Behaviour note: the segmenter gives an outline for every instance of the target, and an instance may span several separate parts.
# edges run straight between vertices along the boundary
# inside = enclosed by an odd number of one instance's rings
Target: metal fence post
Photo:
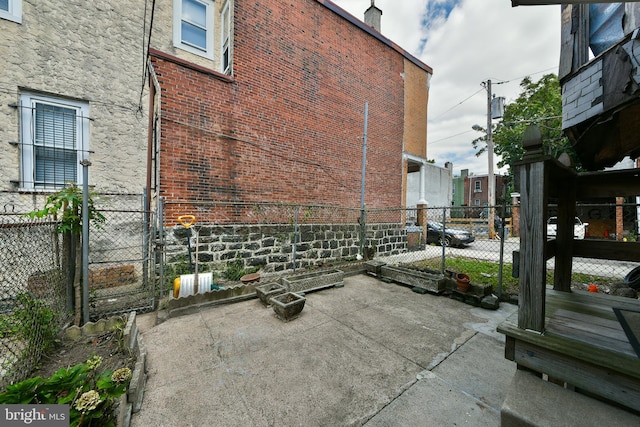
[[[293,270],[295,273],[297,263],[296,259],[297,255],[297,246],[298,226],[299,206],[297,205],[295,206],[294,217],[294,232],[293,230],[294,237],[292,255],[293,253]]]
[[[147,208],[148,204],[148,200],[149,196],[146,186],[143,190],[143,202],[142,206],[143,212],[143,245],[142,249],[143,269],[143,288],[148,288],[149,284],[149,271],[148,273],[149,265],[149,256],[150,252],[149,247],[150,238],[149,237],[151,229],[150,224],[150,212]]]
[[[446,246],[444,243],[446,240],[445,230],[446,226],[446,208],[443,208],[442,220],[441,241],[442,242],[441,246],[442,250],[441,261],[441,272],[444,272],[445,268],[446,254]],[[427,224],[425,224],[426,228]]]
[[[164,197],[158,197],[157,204],[157,213],[158,235],[155,247],[156,247],[155,260],[159,265],[158,266],[159,283],[160,285],[158,290],[159,292],[164,284],[164,255],[165,251],[164,240]],[[154,306],[155,304],[155,297],[154,299]]]
[[[82,304],[83,324],[89,323],[89,269],[88,265],[89,261],[89,218],[88,197],[89,199],[88,169],[91,164],[90,160],[84,159],[80,162],[83,168],[83,188],[82,211],[82,276],[83,280],[82,293]]]

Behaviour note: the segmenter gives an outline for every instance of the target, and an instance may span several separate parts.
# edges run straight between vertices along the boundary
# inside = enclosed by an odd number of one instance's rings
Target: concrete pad
[[[148,381],[141,411],[132,415],[131,426],[147,427],[152,426],[158,427],[163,426],[247,426],[256,425],[249,415],[246,400],[237,394],[234,388],[228,385],[233,383],[228,378],[229,374],[222,373],[221,377],[216,378],[211,370],[202,370],[198,375],[191,374],[168,382],[163,381],[164,385],[158,385],[158,382]]]
[[[500,408],[516,369],[516,365],[503,357],[504,347],[492,337],[481,334],[476,334],[430,371],[426,370],[418,375],[419,381],[365,425],[369,426],[398,425],[406,426],[449,425],[500,426]]]
[[[143,333],[149,357],[149,376],[141,411],[132,417],[132,427],[185,425],[252,426],[275,425],[293,426],[362,425],[368,421],[381,425],[410,425],[413,419],[424,425],[425,406],[435,413],[428,418],[437,425],[448,424],[447,417],[477,425],[495,425],[496,413],[492,405],[500,398],[483,389],[492,385],[493,378],[475,377],[467,371],[446,364],[463,363],[470,370],[476,369],[483,358],[503,361],[503,344],[492,338],[475,339],[484,324],[493,321],[472,307],[441,296],[416,294],[406,287],[382,282],[368,275],[345,277],[345,286],[307,294],[307,303],[300,316],[291,322],[282,322],[256,299],[195,310],[193,314],[169,319]],[[424,371],[437,366],[437,372]]]
[[[174,382],[190,375],[199,375],[202,371],[220,363],[220,356],[215,352],[210,332],[199,314],[173,319],[169,322],[165,322],[155,327],[143,334],[147,351],[148,379],[148,387],[160,387]]]
[[[432,370],[432,373],[443,379],[452,386],[470,395],[495,411],[499,412],[509,386],[516,371],[516,364],[504,358],[504,346],[498,341],[483,334],[477,334],[454,352],[443,362]]]
[[[364,425],[368,427],[397,426],[407,427],[444,426],[460,426],[465,425],[477,427],[486,426],[496,427],[500,426],[500,415],[495,410],[472,398],[462,390],[456,388],[433,373],[419,381],[382,411]]]
[[[157,311],[154,312],[139,314],[136,315],[136,323],[140,331],[141,332],[145,332],[149,330],[154,327],[157,323]]]
[[[518,370],[513,379],[502,407],[501,424],[506,427],[534,426],[545,427],[565,427],[582,426],[586,427],[615,426],[640,426],[640,417],[625,410],[602,402],[543,380],[529,372]]]
[[[420,368],[387,348],[372,342],[357,332],[336,322],[331,321],[278,344],[277,349],[273,348],[247,355],[239,365],[247,369],[245,374],[234,377],[234,383],[238,390],[247,400],[253,402],[249,410],[253,420],[258,421],[257,425],[325,426],[359,425],[390,402],[407,387],[407,380],[412,382]]]

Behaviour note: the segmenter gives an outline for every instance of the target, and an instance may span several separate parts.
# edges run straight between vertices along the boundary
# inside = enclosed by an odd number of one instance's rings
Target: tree
[[[527,126],[534,124],[538,126],[542,134],[544,153],[556,158],[565,151],[573,159],[574,164],[578,165],[577,157],[567,138],[562,135],[562,98],[560,85],[557,76],[553,74],[546,74],[538,81],[534,83],[530,77],[524,78],[520,84],[522,92],[514,102],[506,105],[503,118],[493,129],[494,152],[502,158],[498,163],[499,167],[509,166],[510,171],[514,164],[522,159],[524,152],[522,145],[522,136]],[[486,133],[485,129],[478,129],[485,132],[485,135],[471,142],[477,151],[476,155],[478,156],[486,151]]]
[[[61,190],[48,196],[44,209],[27,214],[32,218],[40,218],[51,216],[58,222],[57,231],[63,235],[63,276],[72,282],[75,302],[74,306],[75,312],[74,324],[80,327],[82,316],[81,262],[82,205],[83,197],[81,189],[75,183],[66,186]],[[94,226],[100,228],[105,221],[105,217],[95,208],[92,198],[88,198],[88,213],[89,219]]]

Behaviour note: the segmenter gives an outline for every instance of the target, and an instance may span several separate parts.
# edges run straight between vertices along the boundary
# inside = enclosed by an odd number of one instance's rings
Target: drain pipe
[[[364,251],[365,230],[366,224],[365,199],[365,185],[366,163],[367,144],[368,122],[368,102],[365,102],[364,109],[364,123],[363,146],[362,162],[361,185],[361,212],[359,221],[360,225],[360,242],[359,253],[357,257],[358,260],[362,260]]]

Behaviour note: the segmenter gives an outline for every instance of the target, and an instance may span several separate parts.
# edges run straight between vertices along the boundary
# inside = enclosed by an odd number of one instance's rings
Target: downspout
[[[161,104],[160,100],[161,94],[160,86],[152,63],[150,60],[148,66],[150,83],[149,120],[147,170],[147,188],[149,192],[149,206],[145,207],[149,209],[151,197],[151,188],[153,176],[155,174],[155,190],[156,196],[160,196],[160,184],[159,169],[160,165],[159,150],[159,136],[156,138],[155,126],[159,126],[161,114],[160,109]]]
[[[152,176],[153,147],[154,131],[154,126],[153,128],[155,113],[154,115],[155,99],[155,86],[151,80],[151,76],[150,75],[149,102],[148,127],[148,135],[147,142],[148,146],[147,151],[147,165],[146,188],[147,196],[144,208],[146,212],[150,211],[151,190]],[[150,63],[148,67],[152,67]]]

